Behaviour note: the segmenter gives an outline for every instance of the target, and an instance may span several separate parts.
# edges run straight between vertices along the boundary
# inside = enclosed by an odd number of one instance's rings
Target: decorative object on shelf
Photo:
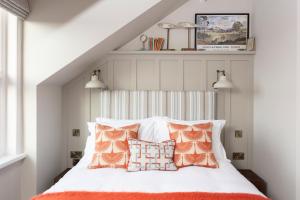
[[[88,89],[105,89],[106,87],[104,83],[100,80],[100,76],[101,70],[94,70],[91,76],[91,80],[87,83],[86,82],[85,88]]]
[[[150,37],[149,40],[149,50],[151,51],[155,50],[153,51],[160,51],[162,50],[164,45],[164,40],[166,39],[162,38],[154,38]]]
[[[174,49],[169,49],[170,34],[170,30],[173,29],[177,28],[176,27],[176,25],[171,23],[159,23],[158,26],[159,27],[163,29],[166,29],[167,31],[167,36],[166,43],[167,41],[166,45],[167,45],[166,49],[162,49],[165,50],[176,50]]]
[[[193,30],[194,28],[194,30],[198,27],[200,26],[196,24],[191,22],[179,22],[177,25],[178,29],[179,28],[187,29],[188,31],[188,48],[183,48],[180,50],[185,51],[192,51],[196,50],[196,48],[192,48],[191,45],[191,30]]]
[[[212,87],[215,89],[228,89],[233,88],[233,86],[232,82],[227,79],[226,75],[225,70],[217,70],[217,81],[212,84]]]
[[[143,47],[142,45],[141,51],[145,51],[146,49],[145,45],[148,39],[148,37],[144,34],[143,33],[140,37],[140,42],[141,40]]]
[[[241,13],[233,14],[195,14],[195,23],[200,26],[196,28],[195,35],[195,48],[199,50],[247,50],[247,39],[249,36],[249,19],[250,17],[248,13]]]
[[[252,37],[248,39],[247,42],[247,51],[254,51],[255,49],[255,39],[256,38]]]

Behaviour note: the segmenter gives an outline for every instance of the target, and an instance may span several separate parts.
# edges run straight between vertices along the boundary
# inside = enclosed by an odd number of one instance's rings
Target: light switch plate
[[[244,152],[234,152],[232,156],[233,160],[244,160],[245,159],[245,155]]]
[[[72,129],[72,136],[77,137],[81,136],[80,135],[80,129]]]
[[[235,138],[242,138],[243,136],[243,131],[241,130],[235,130]]]

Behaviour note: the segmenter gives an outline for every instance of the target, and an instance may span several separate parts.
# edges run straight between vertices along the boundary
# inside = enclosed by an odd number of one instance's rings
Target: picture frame
[[[199,50],[212,51],[224,50],[229,51],[247,50],[247,42],[249,37],[250,21],[250,14],[248,13],[195,13],[195,22],[198,26],[195,30],[195,49]]]
[[[256,38],[252,37],[248,39],[247,46],[247,51],[254,51],[255,49],[255,39]]]

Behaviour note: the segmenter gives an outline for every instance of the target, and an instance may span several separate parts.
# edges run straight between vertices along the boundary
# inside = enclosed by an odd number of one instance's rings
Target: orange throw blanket
[[[137,193],[115,192],[64,192],[60,193],[55,193],[43,194],[32,198],[32,200],[269,200],[261,196],[249,194],[221,193],[202,193],[198,192],[176,193]]]

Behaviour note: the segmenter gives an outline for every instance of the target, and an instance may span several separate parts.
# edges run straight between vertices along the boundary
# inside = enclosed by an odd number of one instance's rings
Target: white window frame
[[[6,37],[7,39],[7,16],[5,13],[0,11],[0,53],[1,51],[0,58],[0,85],[0,136],[0,157],[2,157],[6,152],[6,72],[7,54],[7,50],[6,52],[7,46],[7,42]]]
[[[0,90],[1,94],[0,99],[0,137],[0,169],[1,167],[1,159],[7,161],[11,158],[10,160],[15,160],[14,156],[20,155],[23,151],[22,144],[22,83],[22,39],[23,21],[5,11],[0,10],[0,24],[1,28],[0,35],[0,48],[1,53],[0,56],[2,72],[0,78],[0,82],[2,90]]]

